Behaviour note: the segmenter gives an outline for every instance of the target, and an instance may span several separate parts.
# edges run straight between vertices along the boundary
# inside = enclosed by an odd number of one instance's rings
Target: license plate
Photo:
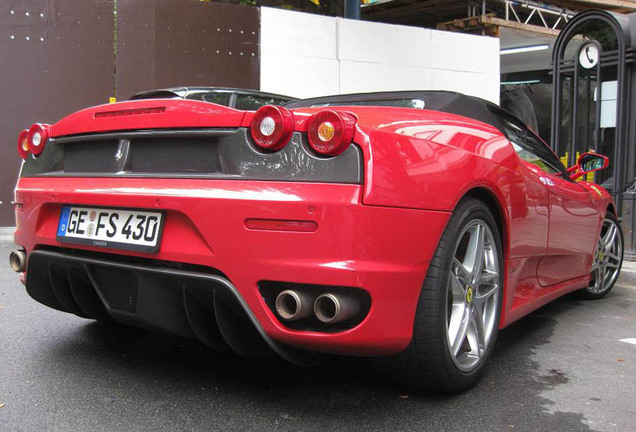
[[[114,248],[148,252],[156,252],[159,248],[163,215],[159,212],[152,212],[141,210],[100,208],[72,206],[64,206],[61,212],[56,239],[61,242],[84,244],[101,247]]]

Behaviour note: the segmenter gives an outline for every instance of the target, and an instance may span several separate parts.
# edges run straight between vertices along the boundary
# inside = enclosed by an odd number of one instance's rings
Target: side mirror
[[[587,173],[603,169],[609,166],[609,159],[605,156],[591,152],[587,152],[580,155],[576,165],[571,167],[567,170],[572,180],[575,180]]]

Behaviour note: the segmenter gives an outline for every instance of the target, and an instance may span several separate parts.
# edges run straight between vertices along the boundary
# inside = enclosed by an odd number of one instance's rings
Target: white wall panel
[[[431,67],[437,69],[442,69],[458,71],[467,71],[491,74],[499,74],[499,39],[495,38],[433,30],[431,33]]]
[[[331,59],[316,58],[274,53],[261,57],[261,90],[302,98],[335,94],[339,94],[339,64],[337,60]]]
[[[432,90],[446,90],[455,91],[489,100],[495,103],[499,103],[499,74],[487,74],[471,72],[455,71],[433,69],[432,74]]]
[[[375,91],[408,90],[428,89],[431,85],[431,69],[429,68],[373,63],[342,61],[340,63],[340,93],[368,92]]]
[[[261,90],[301,97],[309,97],[342,93],[399,90],[437,89],[457,91],[499,102],[499,39],[418,28],[342,19],[261,7]]]
[[[291,55],[335,59],[337,54],[336,42],[337,26],[337,20],[330,17],[263,7],[261,11],[261,53],[283,53]]]
[[[343,60],[349,60],[373,63],[381,63],[429,67],[431,54],[430,37],[431,31],[427,29],[344,19],[338,19],[338,59]]]

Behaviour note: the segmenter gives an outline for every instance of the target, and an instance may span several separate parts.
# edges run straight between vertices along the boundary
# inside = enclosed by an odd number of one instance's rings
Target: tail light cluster
[[[353,115],[329,110],[322,110],[312,115],[307,122],[307,129],[309,145],[315,153],[321,156],[330,157],[336,156],[343,152],[351,143],[354,137],[356,120]],[[281,149],[290,141],[294,128],[294,121],[292,113],[285,107],[265,106],[257,109],[250,126],[250,132],[253,140],[258,147],[267,151],[276,151]]]
[[[19,134],[18,141],[18,152],[23,159],[26,159],[30,153],[37,157],[40,153],[41,154],[50,135],[51,126],[47,124],[35,123],[37,124],[32,125],[30,129],[25,129]]]
[[[255,143],[262,149],[270,151],[277,151],[284,147],[291,138],[294,128],[294,120],[290,111],[282,107],[270,106],[262,106],[255,114],[252,120],[250,130],[251,135]]]

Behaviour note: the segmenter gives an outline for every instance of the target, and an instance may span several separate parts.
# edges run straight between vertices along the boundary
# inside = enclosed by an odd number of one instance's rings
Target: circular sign
[[[579,62],[582,67],[586,69],[590,69],[596,66],[598,63],[600,55],[598,45],[595,43],[590,42],[583,45],[579,53]]]

